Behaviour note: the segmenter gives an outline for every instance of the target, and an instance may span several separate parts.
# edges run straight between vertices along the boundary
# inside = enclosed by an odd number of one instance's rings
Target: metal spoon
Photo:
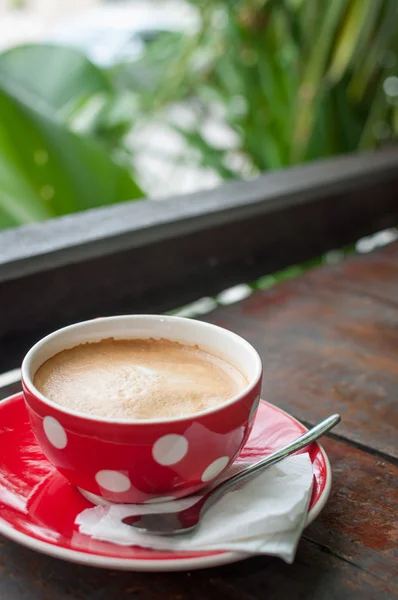
[[[313,442],[329,431],[341,421],[340,416],[336,414],[329,417],[292,442],[258,462],[219,484],[188,508],[178,512],[171,512],[129,516],[123,519],[124,523],[153,534],[168,535],[185,533],[194,529],[198,524],[201,516],[205,510],[209,508],[214,501],[228,489],[240,482],[260,472],[264,469],[276,463]]]

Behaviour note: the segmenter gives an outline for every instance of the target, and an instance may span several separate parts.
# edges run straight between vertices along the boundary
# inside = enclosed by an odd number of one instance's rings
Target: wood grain
[[[106,571],[64,563],[18,547],[10,542],[0,542],[0,600],[107,600],[111,598],[141,600],[261,600],[300,600],[304,599],[319,600],[333,600],[337,599],[352,600],[391,600],[398,595],[396,587],[350,562],[339,558],[325,548],[304,538],[299,547],[294,565],[287,565],[278,559],[259,557],[225,567],[187,573],[155,574],[143,574]]]
[[[333,284],[337,276],[334,270],[330,281],[327,269],[319,269],[322,285],[316,272],[284,283],[264,292],[258,292],[236,305],[217,309],[205,319],[239,333],[256,347],[264,362],[264,374],[263,397],[309,423],[313,423],[333,412],[342,414],[342,423],[338,430],[342,436],[386,455],[398,457],[397,431],[398,415],[397,391],[398,387],[398,305],[351,289],[341,274],[338,287]]]
[[[377,299],[398,306],[398,243],[393,243],[384,248],[368,254],[356,255],[335,266],[331,266],[326,269],[316,269],[307,276],[312,285],[321,287],[325,286],[337,289],[345,289]]]
[[[304,537],[313,542],[333,555],[353,564],[367,572],[393,586],[398,584],[398,563],[396,551],[398,546],[398,522],[397,518],[398,496],[398,466],[390,462],[334,439],[326,438],[322,442],[331,462],[333,473],[333,485],[329,500],[324,510],[319,517],[304,533]]]

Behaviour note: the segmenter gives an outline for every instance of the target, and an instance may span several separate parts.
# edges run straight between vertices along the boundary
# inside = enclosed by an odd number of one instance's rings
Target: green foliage
[[[165,118],[170,122],[169,107],[177,102],[188,103],[195,115],[194,126],[171,123],[194,152],[186,152],[185,162],[197,162],[229,179],[342,153],[372,148],[392,140],[398,131],[398,0],[189,0],[199,13],[201,26],[195,34],[169,33],[150,43],[144,58],[133,65],[122,64],[109,71],[99,69],[77,50],[48,44],[23,45],[0,54],[0,228],[11,226],[144,196],[135,181],[132,155],[126,140],[138,122],[156,117],[164,110]],[[232,135],[228,145],[209,137],[207,126],[210,119],[226,124]]]
[[[144,59],[149,69],[155,65],[158,73],[157,85],[143,99],[143,109],[149,114],[176,101],[192,98],[200,101],[195,126],[179,130],[190,146],[196,148],[201,164],[212,167],[224,178],[277,168],[336,154],[377,147],[397,134],[398,96],[387,96],[383,87],[386,77],[398,75],[398,0],[238,0],[229,3],[222,0],[190,0],[201,13],[202,29],[194,36],[168,40],[169,46],[166,54],[164,38],[158,45],[154,44]],[[236,136],[237,142],[234,148],[215,148],[206,135],[203,126],[214,110],[215,106]]]
[[[0,55],[0,229],[86,209],[142,197],[143,193],[133,179],[124,154],[123,137],[131,127],[131,120],[126,118],[126,108],[120,109],[125,99],[118,94],[107,75],[93,65],[77,51],[49,45],[34,45],[14,48]]]

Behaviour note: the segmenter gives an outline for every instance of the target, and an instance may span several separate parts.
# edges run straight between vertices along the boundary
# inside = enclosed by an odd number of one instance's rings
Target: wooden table
[[[398,244],[394,244],[378,252],[349,259],[337,266],[320,268],[263,292],[257,292],[238,304],[218,309],[206,317],[208,321],[230,328],[250,340],[260,352],[265,366],[263,397],[288,411],[309,426],[334,411],[342,415],[342,424],[323,442],[332,464],[334,480],[330,499],[322,514],[304,533],[294,564],[289,566],[278,559],[259,557],[225,567],[196,572],[168,574],[142,574],[105,571],[68,564],[36,554],[4,539],[0,541],[0,600],[101,600],[130,598],[136,600],[208,600],[302,599],[325,600],[380,600],[398,597],[397,531],[398,481],[397,407],[398,385]]]

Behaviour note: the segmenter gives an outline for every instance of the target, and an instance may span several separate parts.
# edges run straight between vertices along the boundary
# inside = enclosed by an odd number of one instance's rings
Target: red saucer
[[[25,546],[43,553],[70,561],[94,566],[139,571],[167,571],[188,570],[219,565],[243,559],[248,555],[234,552],[206,552],[196,553],[149,550],[138,547],[124,547],[94,540],[80,533],[75,524],[76,516],[83,510],[92,506],[44,457],[32,433],[22,394],[18,394],[0,403],[0,533]],[[285,412],[266,402],[260,402],[253,431],[238,460],[258,460],[297,437],[305,431],[305,427]],[[314,468],[314,486],[308,514],[308,524],[318,515],[327,501],[331,485],[331,471],[328,459],[322,447],[314,443],[308,449]]]

